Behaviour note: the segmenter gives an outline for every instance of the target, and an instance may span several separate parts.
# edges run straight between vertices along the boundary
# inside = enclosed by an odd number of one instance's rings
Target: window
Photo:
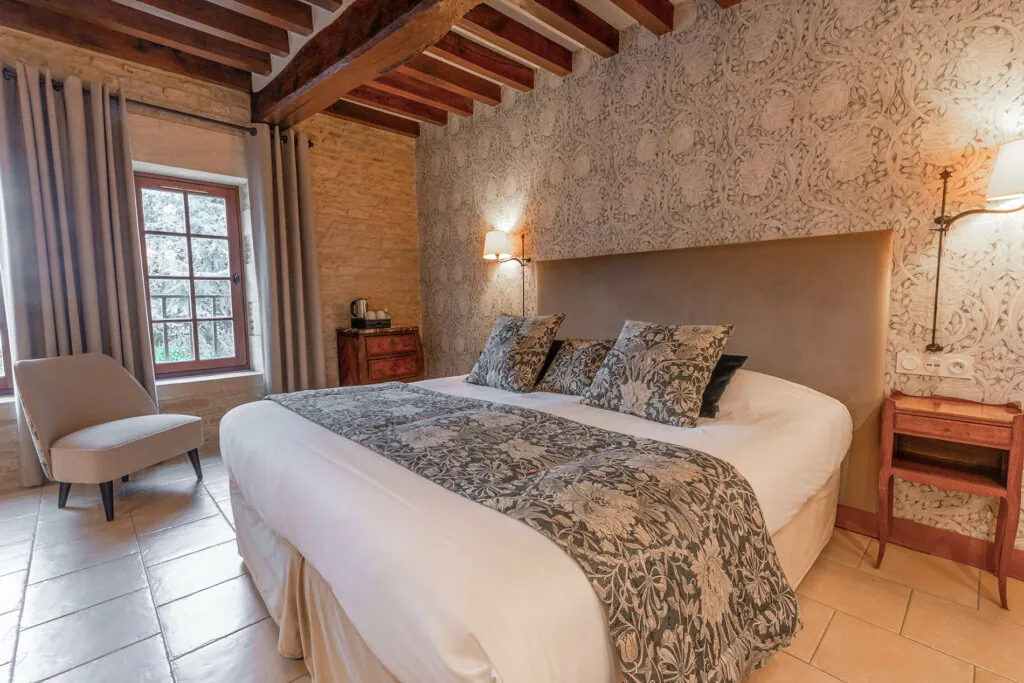
[[[6,317],[6,313],[2,296],[0,296],[0,357],[0,395],[5,395],[13,393],[13,378],[11,364],[11,358]]]
[[[157,376],[168,376],[247,367],[247,342],[241,260],[238,191],[233,187],[139,173],[135,175],[147,276],[148,299]]]

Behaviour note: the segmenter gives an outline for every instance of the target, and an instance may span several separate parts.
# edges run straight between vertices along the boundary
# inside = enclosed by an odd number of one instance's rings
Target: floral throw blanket
[[[513,517],[548,537],[576,560],[606,608],[612,642],[619,659],[624,680],[634,682],[738,683],[791,640],[800,627],[796,597],[784,576],[752,488],[731,465],[695,450],[595,428],[537,411],[448,395],[404,384],[387,384],[271,395],[268,399],[405,467],[447,489]]]

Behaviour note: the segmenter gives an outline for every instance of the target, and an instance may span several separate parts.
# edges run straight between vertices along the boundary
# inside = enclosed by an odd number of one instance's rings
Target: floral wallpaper
[[[940,342],[977,360],[974,380],[927,380],[894,373],[897,350],[923,348],[929,328],[937,242],[931,218],[938,213],[941,168],[952,168],[951,210],[982,203],[994,155],[1001,143],[1024,137],[1024,3],[1014,0],[750,0],[724,11],[709,0],[698,0],[695,21],[660,39],[636,26],[624,32],[622,54],[606,60],[585,51],[576,54],[575,74],[563,79],[539,72],[537,90],[523,95],[506,89],[501,106],[478,106],[473,118],[453,117],[447,128],[426,127],[417,147],[422,300],[428,371],[433,377],[469,372],[499,312],[520,312],[520,271],[515,263],[496,265],[481,258],[483,236],[488,229],[526,230],[526,253],[540,260],[889,228],[896,230],[887,385],[913,393],[943,393],[996,402],[1024,399],[1024,218],[985,218],[960,222],[949,236],[941,293]],[[979,537],[994,530],[995,502],[901,483],[897,488],[897,515]],[[536,306],[531,271],[527,268],[527,310]]]

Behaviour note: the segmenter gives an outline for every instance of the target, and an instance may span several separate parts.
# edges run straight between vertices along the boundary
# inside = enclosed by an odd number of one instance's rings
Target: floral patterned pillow
[[[615,342],[611,340],[584,340],[569,337],[562,345],[550,366],[534,389],[540,391],[582,396],[585,390],[591,385],[609,350],[613,347]]]
[[[466,382],[517,392],[530,391],[535,385],[554,337],[565,316],[561,314],[551,316],[523,317],[502,314],[496,322],[480,356]]]
[[[639,416],[652,421],[679,426],[694,426],[700,413],[703,394],[734,326],[668,326],[627,320],[614,346],[608,353],[592,384],[584,394],[583,404]]]

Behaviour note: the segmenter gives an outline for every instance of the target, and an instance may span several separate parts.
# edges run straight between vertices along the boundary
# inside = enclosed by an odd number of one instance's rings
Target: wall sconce
[[[526,299],[525,284],[525,273],[526,265],[530,263],[531,259],[525,257],[525,232],[520,232],[521,244],[520,258],[512,255],[512,238],[509,233],[499,230],[492,230],[486,233],[483,258],[487,260],[497,261],[502,263],[512,261],[519,263],[522,269],[522,314],[525,318],[525,303]]]
[[[1024,139],[1002,145],[998,153],[986,198],[989,202],[1020,198],[1024,198]],[[948,183],[953,174],[948,168],[939,175],[943,182],[941,213],[935,220],[939,234],[939,240],[934,297],[931,341],[926,347],[927,352],[942,352],[944,347],[936,341],[938,304],[942,260],[946,233],[955,222],[972,215],[989,214],[1011,214],[1024,211],[1024,204],[1017,208],[1002,210],[981,208],[971,209],[950,217],[946,215],[946,207]]]

